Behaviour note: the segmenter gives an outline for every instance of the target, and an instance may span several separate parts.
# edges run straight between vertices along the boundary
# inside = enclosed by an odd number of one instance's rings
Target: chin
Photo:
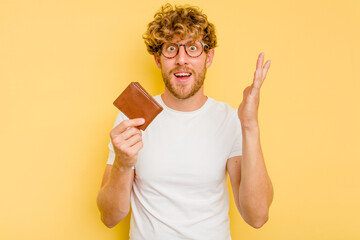
[[[172,94],[174,96],[179,99],[187,99],[193,96],[199,91],[201,87],[200,85],[200,88],[195,88],[194,85],[183,87],[179,87],[179,85],[175,86],[175,88],[169,89],[168,89]]]
[[[165,75],[165,77],[163,74],[163,80],[165,85],[167,89],[171,94],[172,95],[178,99],[187,99],[193,96],[200,90],[203,85],[205,76],[203,75],[200,77],[196,77],[193,75],[191,79],[188,82],[184,83],[180,83],[175,79],[171,77]]]

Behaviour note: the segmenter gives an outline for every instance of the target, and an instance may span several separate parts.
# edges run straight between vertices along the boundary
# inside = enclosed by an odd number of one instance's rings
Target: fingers
[[[138,142],[131,147],[129,148],[128,153],[131,156],[133,156],[137,154],[143,146],[143,142],[141,141]]]
[[[134,136],[137,135],[141,138],[142,134],[140,130],[135,127],[143,124],[144,120],[139,118],[137,119],[125,120],[123,121],[114,128],[111,130],[110,135],[111,139],[115,145],[117,145],[128,140]]]
[[[123,142],[122,147],[126,149],[129,148],[133,147],[133,146],[139,142],[142,142],[142,138],[141,135],[137,134],[133,135],[128,139]]]
[[[254,74],[254,80],[253,84],[254,88],[260,89],[259,88],[261,87],[262,83],[263,82],[261,77],[262,73],[262,71],[260,70],[256,70]]]
[[[261,52],[258,57],[256,68],[256,70],[258,70],[262,69],[263,65],[264,58],[264,54],[265,53]]]
[[[113,143],[114,149],[116,155],[119,156],[120,161],[119,159],[121,165],[132,166],[136,163],[138,153],[143,146],[143,142],[142,139],[139,134],[134,135],[134,136],[127,140],[122,142],[122,143],[117,146]]]
[[[271,61],[269,59],[265,64],[264,66],[263,62],[264,64],[264,54],[263,52],[259,54],[257,62],[256,69],[254,73],[254,77],[253,86],[255,89],[259,89],[263,83],[266,77],[266,75],[270,66]]]
[[[122,145],[127,148],[127,147],[131,146],[136,143],[139,138],[141,139],[142,134],[140,130],[135,127],[143,124],[143,119],[137,119],[125,120],[123,121],[114,128],[111,130],[110,135],[112,141],[114,145],[120,147],[118,146]],[[126,142],[129,141],[129,143]],[[125,145],[123,144],[126,143]]]
[[[127,140],[136,134],[140,136],[142,136],[142,132],[138,129],[134,127],[131,127],[129,128],[122,133],[120,135],[123,140]]]
[[[136,125],[137,124],[130,120],[125,120],[122,122],[117,126],[119,128],[115,131],[121,131],[122,127],[123,128],[127,127],[126,130],[120,133],[114,132],[114,128],[110,133],[111,140],[114,148],[115,153],[119,155],[120,156],[125,156],[126,158],[135,156],[139,150],[140,150],[143,145],[142,138],[142,134],[140,130],[135,127]],[[128,127],[129,125],[132,127]]]
[[[268,70],[270,66],[271,62],[269,59],[265,64],[264,67],[262,74],[262,76],[263,82],[266,77]]]
[[[134,140],[134,144],[133,144],[129,147],[131,150],[132,151],[136,154],[143,146],[143,142],[141,138],[141,136],[138,140],[137,138],[135,142]]]
[[[123,121],[114,128],[113,128],[111,132],[115,135],[123,133],[123,132],[129,128],[139,126],[143,124],[144,124],[145,120],[142,118],[137,118],[135,119],[125,120]]]
[[[117,164],[128,167],[136,165],[137,160],[137,155],[140,149],[143,147],[142,134],[140,130],[135,127],[139,126],[144,124],[144,119],[140,118],[135,119],[125,120],[112,129],[110,133],[111,140],[114,150],[116,158]]]

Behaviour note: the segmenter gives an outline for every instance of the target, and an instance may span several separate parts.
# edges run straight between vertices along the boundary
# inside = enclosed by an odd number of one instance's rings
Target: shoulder
[[[153,97],[158,103],[161,99],[161,94],[153,96]]]
[[[237,114],[237,109],[232,108],[228,103],[220,101],[218,101],[212,98],[208,97],[211,104],[211,109],[219,114],[227,116],[232,116],[232,117]]]

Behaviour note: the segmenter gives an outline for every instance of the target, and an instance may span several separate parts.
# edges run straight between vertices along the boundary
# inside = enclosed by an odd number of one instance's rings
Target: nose
[[[181,65],[186,65],[188,62],[188,56],[185,50],[185,46],[182,45],[179,47],[179,51],[176,57],[176,64]]]

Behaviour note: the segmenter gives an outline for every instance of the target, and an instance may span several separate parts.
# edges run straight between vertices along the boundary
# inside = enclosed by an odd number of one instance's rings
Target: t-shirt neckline
[[[205,110],[210,106],[213,99],[207,96],[206,95],[207,99],[206,102],[198,109],[197,110],[186,112],[188,111],[181,111],[175,110],[169,107],[164,103],[162,99],[161,94],[158,95],[154,97],[164,109],[165,110],[172,113],[182,115],[192,115],[197,114],[204,111]]]

